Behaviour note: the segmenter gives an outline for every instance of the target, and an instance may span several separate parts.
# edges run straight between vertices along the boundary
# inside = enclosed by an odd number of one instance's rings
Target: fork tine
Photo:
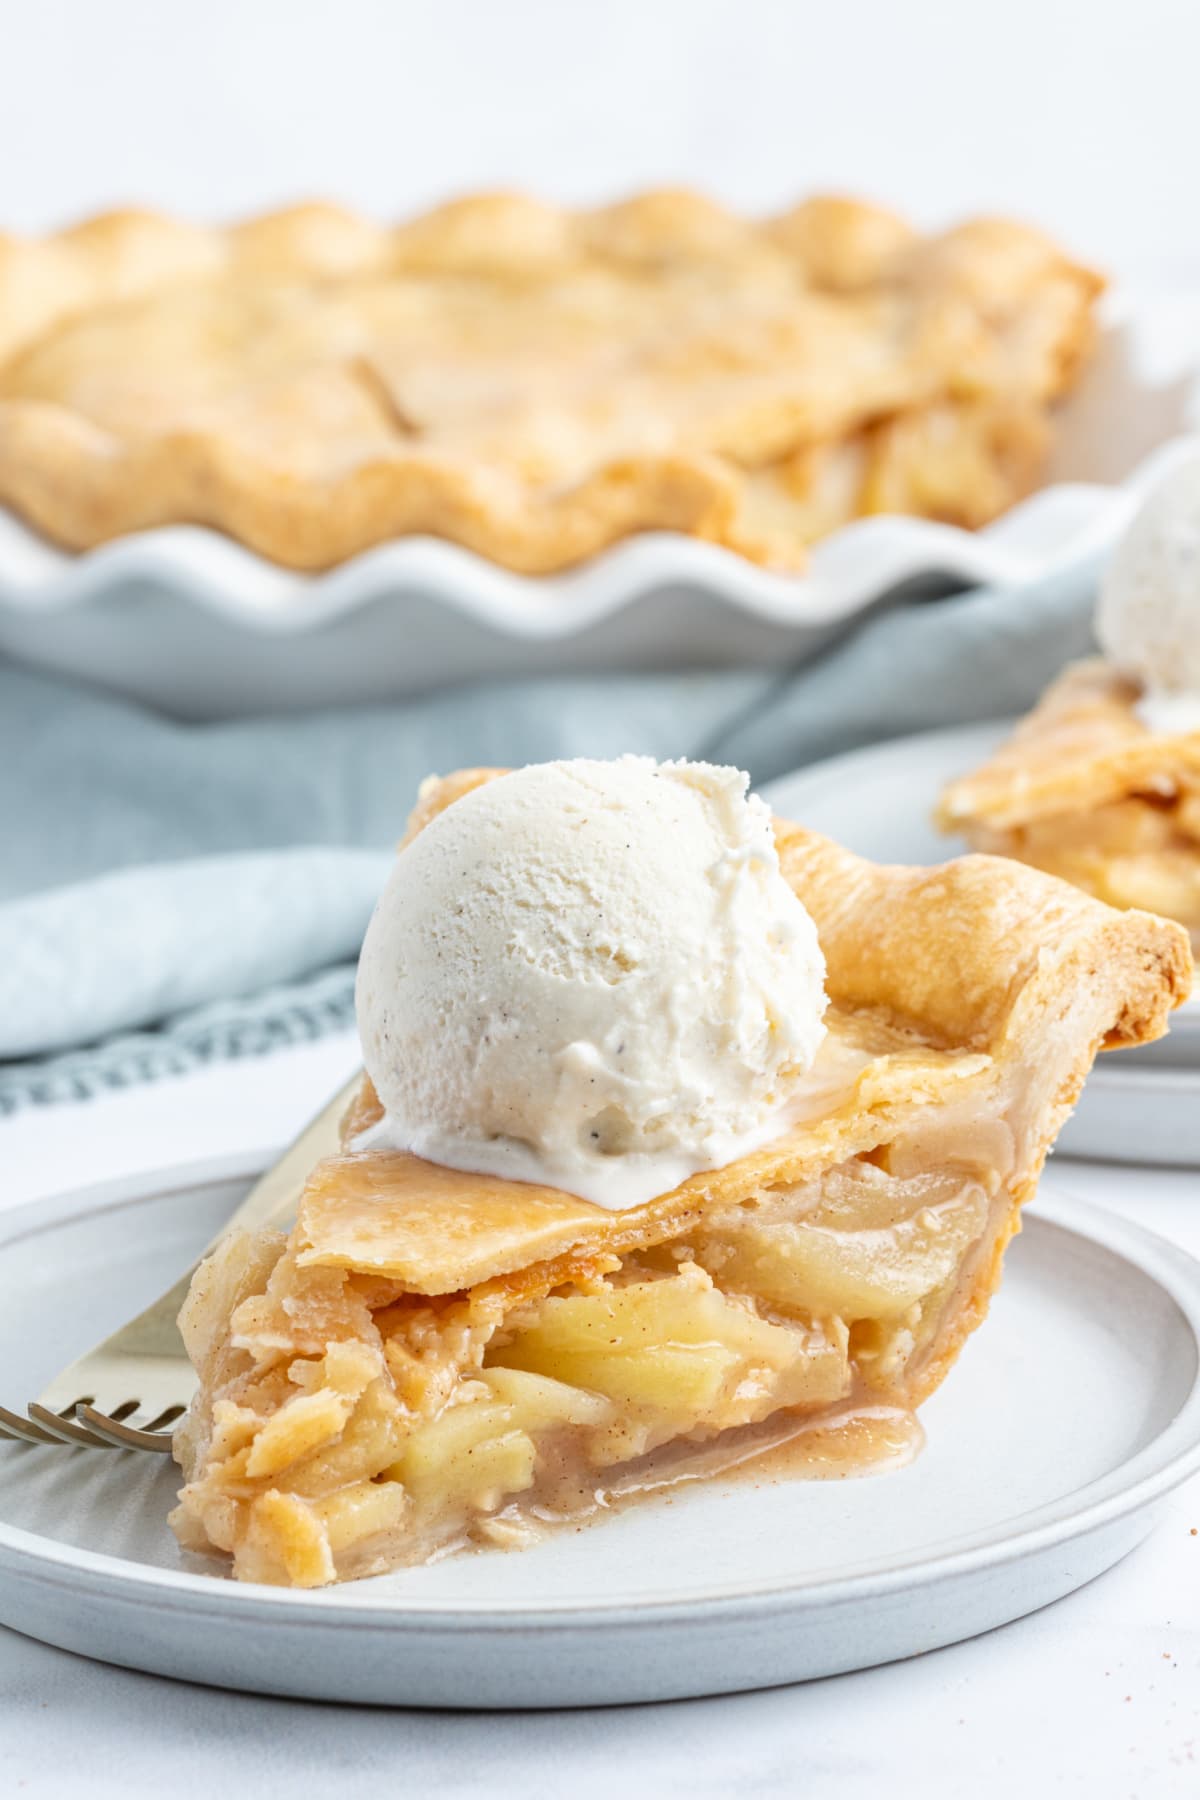
[[[197,1265],[193,1265],[142,1311],[57,1373],[24,1417],[0,1408],[0,1439],[13,1438],[29,1444],[134,1449],[169,1455],[172,1445],[170,1426],[184,1411],[197,1382],[176,1323]],[[341,1117],[361,1082],[357,1074],[334,1096],[269,1171],[251,1189],[224,1228],[256,1228],[292,1212],[312,1166],[339,1146]],[[115,1395],[137,1395],[105,1412],[93,1404],[96,1399]],[[210,1249],[225,1237],[222,1231]]]
[[[78,1417],[108,1445],[118,1448],[170,1453],[172,1445],[172,1433],[168,1430],[143,1429],[129,1425],[118,1419],[99,1411],[91,1405],[83,1404],[78,1407]]]
[[[52,1437],[69,1444],[90,1447],[110,1447],[107,1443],[68,1417],[56,1414],[36,1401],[28,1407],[29,1416]]]
[[[159,1432],[174,1427],[187,1411],[187,1407],[179,1402],[166,1408],[141,1428],[150,1432]],[[120,1420],[126,1416],[119,1411],[115,1416]]]
[[[21,1417],[0,1406],[0,1436],[42,1446],[54,1443],[58,1440],[32,1423],[30,1419]]]

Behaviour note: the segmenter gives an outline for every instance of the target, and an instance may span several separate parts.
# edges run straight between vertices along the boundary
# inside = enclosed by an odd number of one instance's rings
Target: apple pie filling
[[[363,1272],[302,1266],[296,1243],[233,1240],[205,1267],[182,1321],[208,1398],[185,1427],[180,1456],[192,1476],[174,1522],[187,1547],[231,1553],[240,1578],[307,1587],[426,1559],[473,1542],[515,1543],[632,1493],[737,1464],[797,1431],[825,1426],[844,1431],[872,1408],[909,1410],[940,1377],[934,1365],[943,1317],[980,1257],[993,1251],[1011,1208],[997,1164],[988,1173],[965,1156],[934,1174],[911,1167],[915,1148],[892,1145],[803,1181],[706,1213],[701,1228],[623,1256],[595,1255],[564,1271],[553,1263],[458,1294],[424,1296]],[[878,1454],[878,1434],[863,1433],[860,1463]]]

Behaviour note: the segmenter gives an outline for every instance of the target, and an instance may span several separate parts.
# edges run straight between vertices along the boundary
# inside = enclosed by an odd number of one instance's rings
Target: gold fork
[[[42,1445],[60,1444],[170,1452],[172,1424],[183,1414],[195,1389],[195,1377],[178,1329],[177,1318],[199,1259],[162,1296],[98,1345],[63,1369],[28,1407],[26,1418],[0,1406],[0,1436]],[[338,1124],[361,1079],[356,1075],[324,1108],[254,1187],[203,1255],[234,1228],[256,1229],[282,1220],[294,1211],[305,1181],[317,1161],[339,1148]]]

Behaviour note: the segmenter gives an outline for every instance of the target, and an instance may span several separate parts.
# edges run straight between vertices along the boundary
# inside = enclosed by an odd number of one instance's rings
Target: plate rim
[[[1161,1099],[1169,1090],[1177,1093],[1180,1098],[1200,1099],[1200,1065],[1192,1067],[1161,1064],[1145,1068],[1132,1067],[1127,1061],[1115,1066],[1097,1063],[1088,1078],[1094,1089],[1117,1086],[1131,1092],[1144,1092]],[[1197,1005],[1195,998],[1184,1006]]]
[[[829,779],[841,778],[848,767],[861,761],[881,760],[891,753],[937,746],[948,740],[1001,739],[1012,732],[1020,722],[1020,716],[1006,713],[995,717],[927,728],[867,742],[785,771],[756,786],[755,791],[770,804],[774,805],[776,791],[797,784],[820,784]]]
[[[1114,1469],[1068,1494],[1019,1516],[1030,1522],[988,1531],[947,1550],[867,1567],[853,1574],[670,1593],[646,1600],[567,1598],[528,1605],[506,1600],[407,1602],[397,1594],[372,1603],[357,1582],[314,1594],[145,1564],[59,1542],[0,1521],[0,1562],[27,1582],[101,1596],[105,1601],[161,1610],[268,1617],[329,1627],[411,1632],[469,1630],[495,1636],[534,1629],[591,1630],[597,1625],[681,1624],[818,1609],[905,1592],[1009,1565],[1110,1526],[1154,1505],[1200,1469],[1200,1260],[1157,1233],[1052,1185],[1039,1191],[1028,1220],[1067,1232],[1116,1256],[1167,1294],[1191,1332],[1195,1358],[1191,1383],[1173,1415],[1151,1441]],[[0,1247],[37,1231],[68,1223],[86,1213],[168,1197],[194,1188],[254,1177],[264,1160],[241,1153],[186,1162],[65,1191],[0,1214]]]

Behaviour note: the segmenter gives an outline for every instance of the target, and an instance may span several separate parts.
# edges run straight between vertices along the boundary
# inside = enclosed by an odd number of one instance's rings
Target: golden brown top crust
[[[845,1010],[875,1009],[941,1047],[1020,1054],[1022,1033],[1042,1010],[1065,1005],[1077,983],[1089,981],[1104,989],[1112,1010],[1098,1047],[1109,1049],[1151,1041],[1166,1033],[1169,1013],[1190,994],[1192,971],[1189,940],[1183,928],[1148,913],[1120,913],[1060,880],[1007,859],[972,854],[929,869],[875,865],[801,828],[778,823],[777,836],[784,873],[814,918],[827,962],[829,998]]]
[[[1168,797],[1200,793],[1200,733],[1161,735],[1148,730],[1134,709],[1139,690],[1098,657],[1067,668],[1004,745],[980,769],[949,784],[941,797],[936,818],[942,830],[953,832],[975,822],[1005,830],[1062,813],[1087,811],[1134,794]]]
[[[511,1278],[534,1263],[615,1255],[675,1235],[694,1218],[888,1143],[925,1108],[977,1091],[982,1112],[1019,1120],[1017,1154],[1027,1174],[1037,1166],[1075,1099],[1096,1049],[1145,1042],[1164,1033],[1170,1012],[1190,992],[1192,964],[1187,935],[1177,924],[1147,914],[1115,911],[1049,876],[1000,858],[969,856],[935,869],[890,868],[869,863],[793,823],[775,822],[783,873],[815,919],[828,970],[830,1094],[815,1115],[785,1137],[722,1169],[700,1174],[642,1206],[615,1214],[555,1190],[447,1170],[399,1153],[348,1153],[319,1165],[300,1207],[301,1264],[352,1267],[390,1276],[417,1292],[438,1293]],[[504,771],[472,769],[423,786],[412,825],[418,830],[449,803]],[[347,1143],[380,1112],[368,1083],[345,1123]]]
[[[797,567],[813,534],[885,504],[978,524],[1034,479],[1050,403],[1069,383],[1090,342],[1098,280],[1032,229],[984,219],[926,240],[883,210],[835,197],[812,199],[776,220],[749,222],[694,194],[669,190],[590,212],[568,212],[513,193],[473,196],[391,229],[315,204],[214,231],[139,211],[110,214],[42,241],[0,236],[0,499],[75,549],[171,520],[212,523],[283,564],[320,569],[405,532],[434,531],[527,572],[561,568],[641,528],[685,530],[778,566]]]
[[[349,1153],[323,1161],[310,1179],[301,1204],[300,1227],[310,1247],[299,1256],[302,1265],[350,1266],[399,1279],[416,1292],[456,1291],[569,1253],[574,1263],[659,1242],[720,1205],[736,1204],[748,1194],[805,1177],[881,1142],[904,1107],[939,1100],[987,1069],[988,1058],[962,1051],[936,1050],[903,1033],[832,1012],[829,1051],[815,1072],[831,1087],[816,1116],[783,1139],[722,1169],[704,1172],[643,1205],[615,1213],[558,1190],[452,1170],[400,1152]],[[342,1126],[347,1145],[382,1113],[368,1080]]]

